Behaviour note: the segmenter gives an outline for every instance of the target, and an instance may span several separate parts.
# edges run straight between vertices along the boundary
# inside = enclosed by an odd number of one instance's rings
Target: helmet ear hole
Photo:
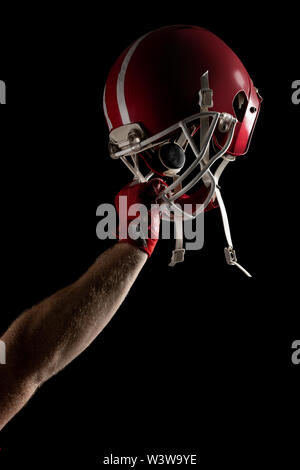
[[[246,95],[244,91],[239,91],[241,92],[238,92],[233,101],[233,107],[235,114],[235,115],[239,122],[242,122],[244,118],[247,108],[248,104],[248,100]]]

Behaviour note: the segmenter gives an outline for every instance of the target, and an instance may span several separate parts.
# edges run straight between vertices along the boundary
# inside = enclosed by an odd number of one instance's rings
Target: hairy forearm
[[[18,344],[18,349],[24,353],[22,361],[33,381],[40,384],[63,368],[86,348],[104,328],[117,310],[124,299],[146,260],[147,255],[131,245],[125,243],[116,245],[102,254],[85,274],[73,284],[63,289],[24,313],[11,327],[6,334],[7,338],[18,336],[23,345]]]

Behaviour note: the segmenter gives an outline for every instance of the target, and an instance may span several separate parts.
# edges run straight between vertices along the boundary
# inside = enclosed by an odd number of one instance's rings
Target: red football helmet
[[[218,178],[228,162],[247,152],[262,100],[242,63],[230,48],[214,34],[198,26],[176,25],[161,28],[146,34],[137,40],[122,53],[111,69],[104,90],[103,103],[104,111],[109,130],[109,150],[112,158],[121,159],[139,181],[147,181],[153,176],[170,177],[174,180],[160,193],[160,198],[171,209],[175,223],[179,216],[186,218],[196,217],[203,210],[219,205],[221,212],[228,246],[225,250],[227,262],[238,266],[232,244],[226,211],[218,185]],[[179,243],[173,253],[172,265],[183,259],[183,250]],[[193,210],[189,212],[182,210],[182,204],[193,200]],[[213,175],[211,167],[218,159],[221,163]],[[190,190],[198,183],[202,186],[191,195]],[[164,217],[172,219],[172,214],[164,211]]]

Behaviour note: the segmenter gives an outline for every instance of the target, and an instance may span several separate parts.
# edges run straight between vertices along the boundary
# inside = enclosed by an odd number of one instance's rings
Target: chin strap
[[[226,209],[218,183],[220,177],[225,168],[230,161],[234,161],[235,158],[225,157],[213,176],[216,184],[215,193],[218,203],[222,219],[225,236],[228,246],[224,248],[225,257],[227,264],[236,266],[238,268],[248,277],[252,277],[248,271],[237,262],[236,252],[233,247],[228,217]],[[183,218],[180,216],[174,216],[175,236],[175,248],[172,252],[172,257],[169,266],[174,267],[177,263],[185,261],[184,260],[185,249],[183,247]]]
[[[221,174],[229,162],[234,160],[234,158],[228,159],[230,158],[224,158],[222,162],[217,169],[214,175],[216,186],[215,192],[216,196],[219,206],[223,223],[224,231],[228,246],[224,248],[225,257],[227,264],[231,265],[235,265],[237,267],[249,277],[252,277],[250,273],[237,262],[236,253],[233,246],[230,229],[229,222],[225,205],[221,193],[219,185],[218,187],[218,182]]]
[[[176,218],[176,215],[174,219],[175,237],[176,241],[175,244],[175,248],[172,252],[171,262],[170,260],[169,266],[174,267],[177,263],[185,261],[184,260],[185,249],[183,247],[183,220],[181,216]]]
[[[200,111],[204,113],[209,111],[209,108],[213,107],[213,89],[209,88],[209,84],[208,71],[201,76],[201,88],[199,92],[199,101]],[[200,133],[200,149],[204,148],[203,147],[203,143],[210,127],[209,118],[205,118],[201,120]],[[210,158],[210,146],[208,145],[207,149],[200,163],[201,170],[209,162]],[[206,187],[208,187],[212,184],[211,177],[211,173],[207,172],[203,177],[203,182]]]
[[[206,187],[209,187],[215,181],[215,195],[220,209],[225,235],[228,246],[224,248],[226,262],[237,267],[249,277],[252,277],[250,273],[240,265],[237,261],[236,253],[233,246],[228,218],[224,202],[221,195],[220,188],[218,184],[219,179],[223,171],[229,162],[236,159],[233,157],[225,156],[213,175],[210,170],[203,176],[203,182]],[[175,215],[174,218],[176,245],[175,243],[175,248],[172,252],[172,257],[169,266],[174,266],[179,262],[183,262],[184,260],[185,249],[183,247],[183,218]],[[201,76],[201,89],[199,93],[199,104],[201,112],[207,112],[213,105],[213,90],[209,88],[209,84],[208,71]],[[200,133],[200,149],[201,149],[209,128],[209,117],[201,120]],[[200,162],[200,166],[201,170],[209,161],[210,157],[209,145]]]
[[[184,260],[185,250],[183,247],[183,219],[181,213],[179,216],[175,214],[174,215],[174,220],[175,242],[175,248],[172,252],[171,262],[170,260],[169,266],[174,267],[177,263],[185,261]],[[173,181],[176,181],[178,178],[177,174],[173,177]],[[175,193],[181,189],[181,185],[175,189]]]

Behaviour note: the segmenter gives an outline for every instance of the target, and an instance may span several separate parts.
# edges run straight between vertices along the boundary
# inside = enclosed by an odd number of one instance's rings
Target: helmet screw
[[[232,123],[232,116],[227,113],[222,113],[220,116],[218,124],[218,130],[223,133],[225,133],[229,131],[231,123]]]

